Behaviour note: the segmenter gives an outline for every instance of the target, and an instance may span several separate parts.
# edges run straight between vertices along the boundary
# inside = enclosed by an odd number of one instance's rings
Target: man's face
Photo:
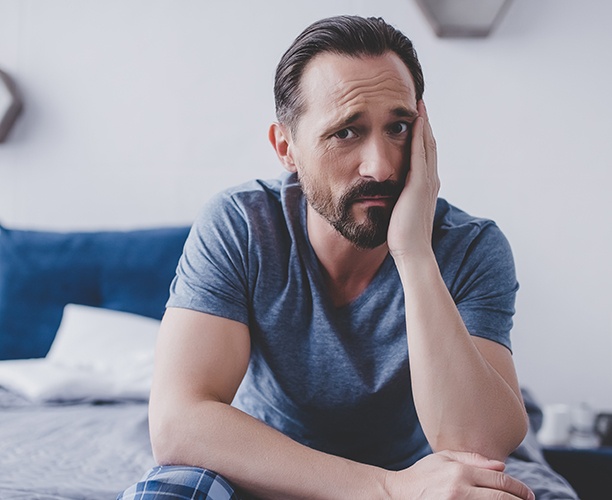
[[[357,58],[328,53],[319,54],[307,65],[300,83],[306,110],[299,118],[295,132],[292,137],[292,151],[296,170],[308,203],[341,234],[359,248],[374,248],[385,242],[391,213],[404,184],[409,165],[408,158],[412,123],[417,115],[415,87],[410,72],[398,56],[391,52],[382,56]]]

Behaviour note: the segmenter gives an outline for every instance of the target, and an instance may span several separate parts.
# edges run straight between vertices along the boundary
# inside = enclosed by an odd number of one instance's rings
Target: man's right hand
[[[505,465],[501,462],[488,459],[476,453],[447,451],[442,451],[428,456],[420,460],[408,469],[396,472],[388,471],[386,481],[386,488],[391,499],[431,499],[435,500],[456,499],[476,500],[481,499],[535,500],[535,495],[526,485],[503,472]]]

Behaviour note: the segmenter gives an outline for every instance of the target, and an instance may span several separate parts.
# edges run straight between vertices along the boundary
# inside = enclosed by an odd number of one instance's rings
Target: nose
[[[359,169],[360,176],[378,182],[382,182],[395,177],[398,166],[401,162],[401,152],[398,156],[397,148],[390,144],[384,138],[372,136],[368,141],[364,143],[361,157],[361,161]]]

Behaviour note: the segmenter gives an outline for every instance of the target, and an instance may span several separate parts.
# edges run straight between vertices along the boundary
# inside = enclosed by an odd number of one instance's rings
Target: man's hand
[[[454,499],[464,499],[475,500],[482,499],[535,500],[535,496],[528,487],[521,482],[503,473],[505,465],[501,462],[487,459],[475,453],[443,451],[425,457],[409,468],[403,471],[387,473],[386,489],[391,499],[431,499],[435,500]]]
[[[394,258],[421,254],[426,251],[431,253],[431,242],[433,221],[440,184],[437,171],[437,157],[435,141],[423,101],[418,101],[417,106],[419,114],[413,125],[410,153],[410,169],[406,178],[405,186],[394,208],[390,222],[387,241],[390,252]]]

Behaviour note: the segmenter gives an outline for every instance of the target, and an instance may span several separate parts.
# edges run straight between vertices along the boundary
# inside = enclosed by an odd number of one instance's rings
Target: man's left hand
[[[413,125],[410,153],[410,168],[406,178],[405,185],[391,215],[387,241],[390,252],[395,259],[410,256],[422,255],[426,252],[431,253],[432,249],[431,242],[433,226],[433,221],[440,184],[437,169],[437,158],[436,145],[424,103],[421,99],[417,104],[419,115]]]

